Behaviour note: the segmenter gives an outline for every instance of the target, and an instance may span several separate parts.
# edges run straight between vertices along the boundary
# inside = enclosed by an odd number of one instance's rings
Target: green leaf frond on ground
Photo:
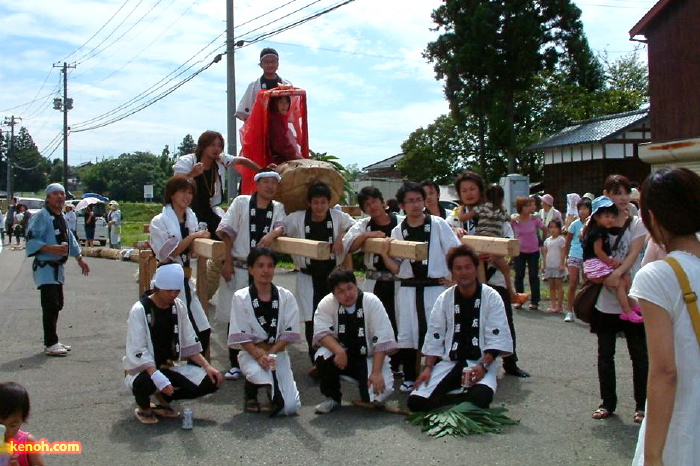
[[[409,422],[420,427],[422,431],[432,437],[439,438],[447,436],[454,436],[465,437],[469,435],[493,433],[502,433],[502,426],[517,425],[520,421],[509,418],[504,414],[508,410],[503,407],[484,409],[479,408],[468,402],[464,402],[445,409],[427,412],[415,412],[406,417]]]

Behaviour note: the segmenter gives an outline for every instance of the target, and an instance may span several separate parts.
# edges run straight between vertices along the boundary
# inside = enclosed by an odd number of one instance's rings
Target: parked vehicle
[[[95,243],[99,244],[103,246],[107,244],[108,238],[107,234],[108,232],[106,218],[106,204],[109,200],[109,198],[98,194],[90,193],[86,193],[81,197],[84,199],[90,197],[95,197],[99,200],[94,205],[94,213],[96,218],[96,222],[94,239]],[[81,241],[85,241],[85,209],[81,209],[80,211],[77,211],[78,220],[77,225],[77,230],[78,236]],[[66,204],[77,206],[81,199],[73,199],[75,200],[66,201]]]
[[[18,204],[22,204],[26,206],[28,211],[33,215],[42,209],[44,205],[44,199],[35,198],[27,197],[17,197]]]

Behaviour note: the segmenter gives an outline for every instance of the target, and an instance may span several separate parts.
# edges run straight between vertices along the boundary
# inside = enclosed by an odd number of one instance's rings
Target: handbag
[[[583,284],[581,288],[576,294],[574,299],[573,308],[574,313],[577,319],[585,323],[591,323],[592,317],[598,297],[603,287],[603,283],[595,283],[587,279]],[[616,239],[612,248],[612,252],[617,249],[625,231],[631,223],[632,217],[629,217],[623,227]]]
[[[679,282],[685,303],[691,319],[692,325],[694,329],[698,343],[700,344],[700,311],[698,308],[696,293],[691,289],[687,275],[676,258],[668,257],[665,260],[672,268]]]

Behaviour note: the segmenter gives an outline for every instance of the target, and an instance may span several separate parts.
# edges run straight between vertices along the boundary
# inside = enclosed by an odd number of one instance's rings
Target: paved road
[[[582,324],[564,324],[560,317],[527,311],[515,311],[521,366],[533,373],[531,379],[502,378],[494,404],[505,404],[511,417],[522,419],[520,425],[508,428],[503,435],[476,436],[465,439],[432,440],[404,421],[401,416],[346,408],[323,417],[313,414],[313,406],[323,398],[314,383],[305,375],[309,364],[303,344],[291,349],[303,405],[297,417],[274,419],[242,412],[242,382],[227,381],[219,392],[203,400],[183,403],[195,412],[195,429],[183,432],[176,421],[167,420],[153,426],[140,425],[133,416],[134,400],[124,387],[120,363],[124,348],[126,316],[137,295],[136,264],[88,258],[93,273],[84,279],[73,261],[68,262],[65,309],[58,324],[62,341],[75,347],[68,358],[50,358],[43,355],[39,297],[31,278],[31,261],[24,257],[24,251],[0,251],[0,381],[15,380],[29,388],[33,410],[26,430],[49,441],[72,440],[82,441],[83,453],[79,456],[53,455],[45,459],[50,465],[223,464],[363,464],[379,465],[448,464],[513,465],[621,465],[631,463],[638,430],[632,419],[634,409],[631,384],[631,366],[622,340],[619,344],[618,367],[619,415],[604,421],[591,420],[591,412],[599,404],[595,359],[595,339]],[[212,344],[213,364],[220,369],[226,368],[225,325],[216,323]],[[279,273],[275,283],[293,289],[293,273]],[[348,400],[357,398],[354,386],[343,383]],[[405,395],[396,394],[395,399],[405,404]]]

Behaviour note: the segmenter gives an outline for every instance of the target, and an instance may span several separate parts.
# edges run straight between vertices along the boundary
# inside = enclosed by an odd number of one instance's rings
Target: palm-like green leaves
[[[406,419],[413,424],[420,426],[422,431],[435,438],[441,438],[449,435],[463,437],[474,434],[501,433],[503,426],[519,424],[519,420],[514,420],[504,415],[506,408],[501,407],[482,409],[468,402],[464,402],[457,405],[437,411],[412,413]]]

